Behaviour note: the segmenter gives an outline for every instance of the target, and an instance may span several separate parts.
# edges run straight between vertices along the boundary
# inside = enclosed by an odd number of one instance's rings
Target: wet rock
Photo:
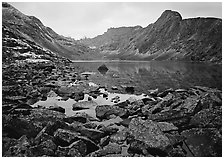
[[[133,118],[130,123],[129,126],[130,133],[133,137],[134,135],[135,140],[137,140],[141,141],[146,144],[150,147],[152,148],[156,148],[162,150],[164,150],[171,145],[169,140],[160,129],[156,123],[150,120],[145,120],[145,121],[140,118]]]
[[[60,145],[61,146],[68,146],[73,142],[78,140],[78,135],[79,137],[80,133],[71,131],[70,130],[58,129],[54,134],[54,136],[56,144]]]
[[[133,86],[127,86],[125,89],[126,92],[130,94],[133,94],[135,90],[135,87]]]
[[[114,90],[118,90],[118,87],[116,86],[112,86],[111,89]]]
[[[120,101],[120,97],[119,96],[115,96],[115,97],[111,99],[111,102],[118,103]]]
[[[192,128],[194,129],[187,130],[182,132],[181,135],[184,135],[182,136],[186,137],[186,143],[195,157],[215,157],[222,156],[222,137],[218,130],[213,128]]]
[[[101,106],[97,106],[95,110],[96,112],[96,117],[98,117],[100,119],[108,119],[109,116],[113,114],[117,116],[118,116],[122,117],[127,116],[127,110],[122,108],[120,108],[116,106],[104,105],[99,105]]]
[[[92,101],[84,101],[82,102],[78,102],[74,104],[73,104],[72,108],[73,106],[73,111],[85,109],[89,109],[97,106],[98,104],[96,102]]]
[[[65,109],[59,106],[51,106],[47,109],[51,110],[56,111],[63,113],[65,113]]]
[[[99,68],[98,66],[98,71],[103,75],[105,75],[107,72],[109,70],[105,64],[101,65]]]

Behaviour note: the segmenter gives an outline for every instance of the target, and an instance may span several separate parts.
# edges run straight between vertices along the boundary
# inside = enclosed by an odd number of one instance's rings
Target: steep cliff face
[[[35,43],[46,49],[47,49],[62,56],[72,59],[78,59],[83,57],[84,56],[88,56],[88,54],[91,54],[91,49],[84,45],[79,43],[73,39],[59,35],[52,30],[51,28],[44,26],[40,20],[33,16],[28,16],[22,13],[15,8],[9,4],[3,2],[2,5],[2,27],[8,30],[14,34],[16,36],[18,36]]]
[[[182,19],[181,15],[177,12],[169,10],[165,10],[156,22],[147,26],[148,27],[136,29],[135,27],[121,28],[117,28],[113,29],[113,33],[109,30],[105,33],[92,39],[81,40],[81,42],[88,45],[90,44],[93,46],[100,48],[107,58],[131,59],[148,60],[174,60],[197,61],[208,61],[213,62],[220,63],[222,59],[222,20],[215,18],[202,18]],[[115,36],[118,38],[113,38],[113,40],[108,40],[108,33],[110,38]],[[111,52],[112,49],[114,53]]]

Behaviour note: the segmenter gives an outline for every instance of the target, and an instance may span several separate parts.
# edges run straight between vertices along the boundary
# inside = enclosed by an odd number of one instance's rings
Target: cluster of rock
[[[72,116],[67,116],[59,109],[46,108],[42,107],[34,108],[30,106],[28,98],[31,99],[35,97],[35,92],[37,97],[45,98],[43,94],[55,91],[64,97],[73,95],[78,101],[83,99],[83,96],[74,92],[75,87],[69,91],[63,87],[56,86],[45,82],[44,88],[37,82],[36,86],[33,78],[17,79],[21,81],[14,81],[8,79],[3,70],[3,109],[2,124],[3,134],[2,138],[3,146],[3,156],[60,156],[81,157],[85,156],[92,157],[98,157],[103,156],[107,157],[114,156],[112,157],[163,156],[222,156],[222,137],[221,133],[222,123],[222,98],[221,91],[204,87],[194,87],[187,90],[183,89],[174,90],[170,89],[160,92],[158,90],[150,91],[145,99],[138,100],[131,98],[123,102],[112,105],[98,105],[94,101],[78,102],[75,105],[81,109],[88,109],[95,106],[96,118],[84,113],[76,113]],[[28,85],[29,81],[33,84],[32,91],[22,92],[18,92],[24,90],[23,83]],[[23,73],[19,67],[20,71],[10,72],[16,67],[7,70],[14,75],[30,72],[29,71],[30,64]],[[16,84],[18,88],[12,88],[15,84],[11,86],[5,86],[6,82],[20,82]],[[55,69],[51,67],[44,67],[38,70],[43,75],[46,70]],[[38,87],[38,91],[34,91],[34,87]],[[48,79],[50,73],[43,79]],[[68,92],[63,94],[63,88]],[[61,76],[63,75],[58,75],[57,79]],[[34,73],[36,69],[32,69]],[[25,96],[27,92],[31,92]]]

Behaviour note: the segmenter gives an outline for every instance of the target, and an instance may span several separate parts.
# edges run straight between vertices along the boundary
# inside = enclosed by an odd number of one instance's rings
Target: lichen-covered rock
[[[152,148],[157,148],[163,150],[164,150],[171,145],[170,141],[169,140],[161,130],[158,126],[158,124],[150,120],[142,120],[142,119],[138,117],[139,118],[133,118],[130,123],[129,126],[130,135],[134,136],[135,139],[143,142]]]

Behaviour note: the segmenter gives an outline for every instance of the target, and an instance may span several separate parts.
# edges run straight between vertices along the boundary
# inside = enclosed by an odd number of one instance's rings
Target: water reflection
[[[124,80],[130,81],[139,87],[143,89],[153,89],[157,88],[164,89],[172,87],[173,88],[186,88],[197,85],[210,87],[217,88],[221,90],[222,86],[222,72],[221,65],[208,64],[200,63],[194,63],[178,62],[166,61],[136,62],[123,62],[104,62],[109,69],[106,75],[110,77],[115,74],[117,74],[120,80]],[[81,62],[73,64],[83,68],[86,70],[93,71],[97,72],[97,68],[103,64],[102,62]]]

